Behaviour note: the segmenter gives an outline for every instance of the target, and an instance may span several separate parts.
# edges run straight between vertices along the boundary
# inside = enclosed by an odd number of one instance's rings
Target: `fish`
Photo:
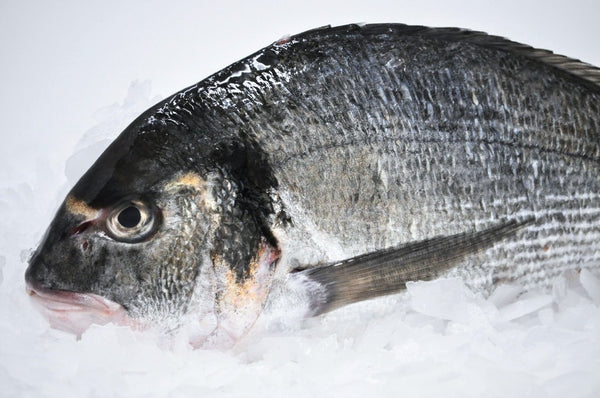
[[[250,332],[260,315],[283,299],[306,317],[317,316],[349,304],[402,291],[408,282],[448,276],[461,277],[470,288],[487,295],[500,283],[516,283],[526,288],[548,288],[556,277],[568,269],[598,269],[600,262],[600,69],[577,60],[477,31],[393,24],[369,24],[319,28],[282,39],[163,100],[136,118],[114,141],[68,193],[25,271],[26,290],[55,327],[81,335],[90,324],[116,323],[142,329],[156,327],[168,334],[185,328],[194,347],[234,345]]]

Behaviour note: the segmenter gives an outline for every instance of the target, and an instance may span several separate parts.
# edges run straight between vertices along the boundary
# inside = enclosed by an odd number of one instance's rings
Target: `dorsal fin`
[[[482,47],[495,49],[511,53],[544,63],[590,82],[600,87],[600,68],[576,59],[554,53],[550,50],[538,49],[528,45],[512,41],[503,37],[491,35],[483,32],[454,28],[426,28],[431,35],[443,37],[450,39],[465,41]]]
[[[576,59],[553,53],[551,50],[537,49],[531,46],[512,41],[503,37],[491,35],[484,32],[458,28],[433,28],[422,26],[415,26],[400,24],[376,24],[358,25],[354,24],[335,27],[326,26],[308,31],[294,36],[296,38],[300,38],[315,34],[332,34],[356,32],[361,31],[365,34],[388,34],[425,36],[434,37],[442,40],[467,42],[482,47],[504,51],[540,62],[568,73],[600,87],[600,68]]]

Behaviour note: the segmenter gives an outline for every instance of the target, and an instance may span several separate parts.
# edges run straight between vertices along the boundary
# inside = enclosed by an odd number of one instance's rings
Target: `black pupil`
[[[141,213],[137,208],[133,206],[129,206],[120,212],[118,216],[118,221],[123,227],[128,228],[132,228],[138,225],[141,219]]]

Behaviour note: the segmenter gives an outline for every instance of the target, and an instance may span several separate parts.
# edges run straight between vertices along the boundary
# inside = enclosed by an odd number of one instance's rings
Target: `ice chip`
[[[135,80],[129,84],[128,91],[123,103],[123,108],[129,108],[133,107],[136,108],[140,107],[140,103],[144,107],[147,105],[150,98],[152,89],[152,83],[148,80]]]
[[[567,295],[570,292],[579,284],[579,277],[578,273],[574,270],[569,270],[562,273],[558,278],[554,280],[552,287],[552,293],[554,297],[555,301],[559,302],[563,300]]]
[[[551,326],[554,321],[554,311],[550,308],[542,308],[538,313],[538,318],[540,321],[542,325],[546,325]]]
[[[590,297],[596,305],[600,305],[600,280],[597,276],[587,269],[582,269],[580,273],[580,282],[586,292]]]
[[[519,295],[523,292],[523,288],[521,286],[508,284],[502,284],[497,287],[489,297],[488,301],[494,304],[498,308],[502,307],[510,303],[515,301]]]
[[[411,282],[407,283],[407,288],[410,298],[410,302],[411,308],[418,312],[435,318],[453,321],[463,323],[470,323],[475,320],[487,317],[484,310],[481,305],[484,304],[483,300],[477,299],[460,278],[451,278],[443,279],[428,281]]]
[[[582,271],[574,270],[569,270],[562,273],[554,282],[552,292],[554,299],[560,306],[565,307],[574,306],[583,303],[591,304],[590,299],[591,297],[593,302],[594,281],[595,276],[585,273],[583,277],[583,282],[580,273]],[[587,283],[588,287],[584,287],[583,283]],[[592,293],[588,292],[588,288],[592,291]]]
[[[500,309],[499,320],[504,322],[511,321],[524,316],[535,312],[549,305],[553,302],[553,297],[548,294],[539,294],[526,298],[522,298],[517,301],[507,305]]]
[[[77,151],[67,160],[65,168],[65,174],[70,184],[73,185],[93,163],[111,143],[113,139],[106,139],[99,141],[93,141],[87,146]]]

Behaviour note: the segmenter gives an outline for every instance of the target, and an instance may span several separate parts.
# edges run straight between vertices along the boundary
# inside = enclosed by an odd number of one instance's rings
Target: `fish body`
[[[43,302],[57,291],[92,295],[120,305],[134,322],[181,325],[184,318],[198,326],[197,341],[237,339],[250,328],[262,310],[273,285],[299,281],[307,293],[308,314],[318,314],[349,303],[400,290],[407,280],[431,278],[445,272],[461,275],[473,288],[488,292],[497,283],[509,281],[531,286],[548,286],[554,277],[569,268],[597,268],[600,264],[598,243],[600,208],[600,71],[590,65],[478,32],[393,25],[346,26],[313,30],[279,41],[159,103],[137,118],[111,145],[68,194],[25,274],[31,294]]]

